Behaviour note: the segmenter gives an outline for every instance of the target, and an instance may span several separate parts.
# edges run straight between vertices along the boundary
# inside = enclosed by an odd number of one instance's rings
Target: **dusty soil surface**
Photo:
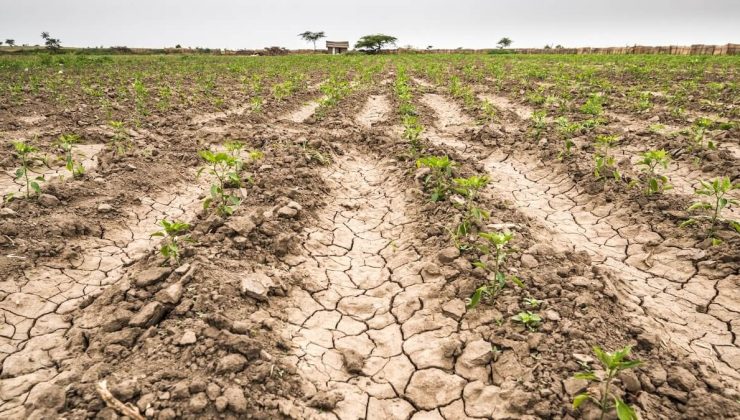
[[[598,388],[571,377],[586,366],[599,370],[590,348],[596,344],[613,350],[630,344],[642,365],[617,377],[614,390],[644,418],[737,418],[740,361],[737,237],[725,233],[723,247],[710,247],[699,231],[677,228],[698,178],[738,164],[728,149],[714,153],[713,164],[699,169],[679,157],[665,172],[676,188],[652,199],[629,187],[592,181],[587,142],[579,140],[573,157],[559,161],[555,141],[526,141],[528,110],[509,98],[486,96],[500,110],[497,123],[485,124],[431,82],[414,78],[414,103],[423,126],[422,155],[447,155],[456,162],[452,176],[487,175],[491,181],[478,200],[492,215],[473,231],[511,231],[515,239],[507,264],[527,288],[510,287],[472,309],[465,302],[486,279],[475,247],[455,247],[446,229],[460,221],[465,211],[451,199],[432,204],[402,131],[388,70],[368,85],[353,84],[337,105],[317,115],[320,79],[288,99],[269,103],[259,115],[237,99],[221,110],[188,111],[134,132],[132,153],[118,158],[104,144],[113,133],[106,127],[88,127],[89,136],[77,149],[87,173],[83,177],[44,183],[42,199],[15,199],[0,209],[0,270],[0,418],[122,418],[124,410],[103,400],[99,388],[103,379],[117,401],[143,418],[319,418],[336,419],[599,418],[599,409],[590,401],[576,412],[570,405],[575,393]],[[210,175],[196,176],[199,149],[218,149],[232,139],[243,139],[247,150],[262,150],[265,158],[244,164],[241,206],[228,218],[203,210],[201,204],[214,180]],[[183,243],[181,264],[167,264],[158,252],[161,240],[150,236],[163,218],[190,222],[190,242]],[[22,115],[1,127],[14,136],[40,135],[46,143],[70,126],[69,120]],[[642,141],[660,145],[663,137],[639,137],[632,128],[618,149],[626,177],[639,178],[627,165]],[[511,319],[525,309],[541,314],[542,324],[531,330]],[[2,192],[23,192],[12,176],[14,162],[3,162]],[[57,164],[33,169],[51,179],[67,173]]]

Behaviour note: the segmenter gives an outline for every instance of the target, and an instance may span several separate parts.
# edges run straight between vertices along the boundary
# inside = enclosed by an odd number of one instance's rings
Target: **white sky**
[[[66,46],[88,46],[171,47],[178,43],[183,46],[238,49],[277,46],[289,48],[309,48],[296,35],[307,30],[325,32],[330,40],[348,40],[353,44],[362,34],[383,33],[396,36],[400,46],[409,45],[422,48],[432,44],[436,48],[492,48],[503,35],[514,40],[513,47],[541,47],[547,44],[569,46],[672,45],[740,43],[740,0],[418,0],[258,0],[0,0],[0,42],[12,37],[19,44],[41,44],[40,33],[47,30]]]

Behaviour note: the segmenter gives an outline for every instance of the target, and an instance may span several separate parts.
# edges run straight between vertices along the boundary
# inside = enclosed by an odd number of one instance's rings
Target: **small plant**
[[[539,140],[543,131],[547,128],[546,116],[546,112],[542,110],[538,110],[533,112],[530,122],[531,126],[531,130],[533,134],[535,140]]]
[[[681,224],[682,227],[695,224],[700,220],[707,220],[711,223],[707,232],[709,237],[712,237],[712,241],[713,245],[718,245],[722,241],[715,237],[716,225],[721,220],[721,213],[723,209],[729,208],[733,205],[739,205],[738,200],[732,198],[728,198],[727,194],[735,190],[740,190],[740,184],[733,184],[727,176],[722,178],[717,178],[711,181],[700,181],[701,186],[695,190],[696,195],[706,196],[708,200],[702,200],[694,202],[687,210],[692,211],[700,210],[709,212],[709,215],[697,216],[687,220]],[[740,222],[731,220],[727,220],[731,227],[740,233]]]
[[[417,167],[425,167],[431,170],[429,174],[425,177],[424,182],[425,186],[431,189],[431,199],[434,203],[445,198],[450,188],[450,179],[452,175],[452,169],[456,166],[455,162],[451,160],[446,156],[441,157],[435,156],[428,156],[417,159],[416,164]]]
[[[471,231],[472,224],[480,222],[490,217],[490,213],[482,208],[477,207],[476,202],[479,191],[489,184],[489,178],[485,176],[472,176],[468,178],[457,178],[453,179],[454,186],[454,190],[465,198],[465,206],[466,212],[461,223],[456,230],[457,236],[467,235]]]
[[[561,117],[557,119],[558,131],[562,137],[563,141],[563,148],[558,155],[558,159],[563,159],[563,158],[571,155],[571,151],[575,144],[572,139],[578,133],[582,130],[582,126],[579,123],[571,122],[565,117]]]
[[[665,150],[661,149],[662,150],[651,150],[642,154],[642,159],[636,163],[642,166],[647,178],[647,187],[646,191],[647,195],[651,195],[655,193],[661,193],[664,191],[672,188],[668,183],[668,179],[666,176],[658,174],[656,170],[658,166],[666,169],[670,160]]]
[[[483,100],[480,107],[483,115],[484,121],[489,124],[495,122],[497,119],[497,111],[491,102],[487,100]]]
[[[187,223],[179,221],[168,221],[166,218],[158,222],[162,229],[151,234],[152,237],[162,237],[163,241],[160,247],[160,252],[167,262],[171,259],[175,261],[175,263],[179,265],[180,261],[180,242],[179,237],[185,234],[190,229],[190,225]],[[183,240],[191,240],[186,235]]]
[[[595,116],[599,116],[603,113],[603,109],[602,105],[603,101],[603,97],[595,94],[590,96],[588,100],[582,105],[580,109],[583,113]]]
[[[706,131],[710,129],[714,123],[710,118],[701,117],[696,119],[690,130],[689,129],[692,142],[692,150],[702,150],[706,148],[713,150],[716,149],[716,144],[711,140],[706,140]]]
[[[252,112],[256,113],[260,113],[262,110],[263,105],[263,101],[262,97],[258,96],[256,96],[250,99],[250,108]]]
[[[642,362],[638,360],[626,360],[632,350],[630,346],[625,347],[612,353],[603,351],[599,346],[594,346],[593,352],[602,365],[605,371],[601,376],[597,376],[595,372],[589,370],[577,373],[574,377],[578,379],[584,379],[602,384],[600,399],[587,392],[578,394],[574,397],[573,404],[573,409],[578,409],[586,400],[592,400],[601,410],[601,414],[600,419],[603,420],[607,413],[614,409],[619,420],[637,420],[638,418],[633,409],[621,399],[610,391],[610,387],[615,377],[622,371],[639,366]],[[611,398],[613,405],[610,401]]]
[[[529,307],[535,309],[539,308],[542,303],[542,301],[532,297],[529,297],[524,299],[524,303]]]
[[[508,232],[504,233],[493,233],[481,232],[478,236],[486,242],[477,248],[487,257],[486,262],[478,261],[473,265],[488,271],[488,283],[476,289],[472,297],[467,300],[467,308],[475,308],[483,298],[494,298],[506,286],[507,280],[519,287],[524,288],[524,283],[516,276],[507,276],[504,271],[504,267],[510,248],[509,243],[513,238],[513,234]]]
[[[523,311],[512,317],[513,321],[521,322],[527,329],[531,331],[535,331],[539,326],[543,319],[540,316],[529,311]]]
[[[23,141],[17,141],[13,143],[17,155],[21,161],[21,167],[17,169],[15,173],[16,179],[23,179],[25,184],[26,194],[27,197],[31,197],[31,189],[38,195],[40,192],[39,182],[46,180],[43,175],[41,175],[31,178],[29,171],[34,162],[43,162],[43,158],[35,157],[34,155],[38,150],[37,148]]]
[[[611,170],[612,176],[615,180],[621,179],[621,175],[616,167],[616,163],[615,159],[611,154],[611,149],[617,140],[617,136],[613,135],[598,135],[595,140],[595,147],[597,152],[594,155],[595,164],[594,175],[597,180],[601,179],[605,177],[604,173]]]
[[[232,214],[240,203],[241,199],[235,195],[232,195],[227,192],[227,186],[237,187],[241,186],[241,180],[239,174],[241,161],[227,152],[213,152],[209,150],[204,150],[199,152],[200,157],[206,162],[206,166],[201,168],[196,175],[200,176],[204,169],[217,178],[217,183],[211,185],[210,192],[210,196],[203,202],[204,210],[215,204],[217,212],[224,217]]]
[[[110,121],[109,124],[114,131],[112,139],[112,146],[115,153],[119,156],[121,156],[125,154],[129,148],[130,144],[130,140],[129,135],[122,121]]]
[[[71,172],[74,178],[78,178],[84,176],[84,166],[79,162],[74,162],[73,151],[73,147],[81,138],[75,134],[63,134],[58,139],[56,143],[62,150],[64,153],[65,168]]]

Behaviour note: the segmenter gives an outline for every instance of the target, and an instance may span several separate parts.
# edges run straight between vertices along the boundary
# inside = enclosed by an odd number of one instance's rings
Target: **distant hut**
[[[349,50],[349,42],[347,41],[335,42],[337,41],[326,41],[326,46],[329,54],[335,55],[345,53]]]

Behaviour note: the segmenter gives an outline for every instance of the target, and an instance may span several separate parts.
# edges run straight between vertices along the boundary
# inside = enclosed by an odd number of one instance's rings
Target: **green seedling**
[[[597,180],[605,178],[605,172],[611,171],[612,177],[616,180],[621,179],[621,175],[616,167],[616,161],[615,157],[611,155],[611,149],[617,140],[617,136],[613,135],[598,135],[595,140],[595,146],[596,152],[594,155],[595,164],[594,175]]]
[[[17,141],[13,143],[15,151],[21,162],[21,167],[16,170],[15,175],[18,180],[23,179],[25,184],[26,194],[27,197],[31,197],[31,189],[38,195],[40,192],[40,187],[39,182],[46,181],[43,175],[32,177],[30,173],[31,166],[36,162],[43,162],[43,159],[35,156],[35,154],[38,150],[37,148],[23,141]]]
[[[572,138],[582,130],[581,124],[573,122],[569,122],[566,117],[561,117],[557,119],[557,122],[558,131],[563,139],[563,148],[558,155],[558,159],[562,159],[571,155],[572,149],[575,145]]]
[[[428,156],[417,159],[416,164],[417,168],[425,167],[431,170],[429,174],[425,177],[424,182],[425,187],[430,188],[431,192],[430,198],[434,202],[444,199],[448,193],[450,188],[450,181],[452,174],[452,170],[457,164],[446,156],[441,157],[435,156]]]
[[[672,188],[668,183],[668,178],[665,176],[657,173],[655,169],[659,166],[666,170],[670,160],[665,150],[661,149],[662,150],[651,150],[642,154],[642,159],[636,163],[637,165],[641,165],[647,179],[647,185],[646,194],[651,195],[657,193],[661,193],[664,191]]]
[[[687,210],[691,212],[696,210],[708,212],[708,215],[699,216],[695,216],[683,222],[680,227],[692,225],[702,220],[708,220],[710,225],[707,231],[708,237],[712,237],[712,242],[715,246],[722,242],[720,239],[715,237],[717,223],[722,221],[721,215],[723,209],[739,204],[738,200],[726,196],[734,190],[740,190],[740,183],[733,184],[727,176],[709,181],[700,181],[701,186],[695,190],[696,194],[708,198],[704,200],[695,201]],[[728,224],[740,234],[740,221],[727,220]]]
[[[573,404],[573,409],[578,409],[585,401],[590,400],[594,402],[601,410],[600,420],[604,419],[606,415],[614,409],[619,420],[637,420],[638,418],[633,409],[619,397],[611,392],[610,387],[615,377],[622,371],[639,366],[642,362],[638,360],[627,360],[631,350],[630,346],[625,347],[612,353],[604,351],[598,346],[594,346],[593,351],[595,355],[602,365],[605,371],[600,377],[594,372],[589,370],[575,374],[574,378],[583,379],[602,384],[600,399],[587,392],[578,394],[574,397]]]
[[[716,149],[716,144],[711,140],[706,140],[706,132],[711,129],[714,123],[710,118],[701,117],[696,119],[690,130],[689,129],[692,142],[692,150],[702,150],[706,148],[712,150]]]
[[[209,150],[204,150],[199,152],[200,157],[206,162],[206,166],[201,168],[198,172],[198,177],[205,169],[210,174],[216,177],[217,182],[210,187],[210,196],[204,200],[203,206],[206,210],[214,204],[218,213],[223,216],[232,215],[236,208],[241,202],[240,198],[227,192],[227,186],[236,187],[241,187],[241,180],[239,174],[241,161],[236,158],[227,152],[213,152]]]
[[[454,186],[454,190],[465,198],[465,214],[462,221],[456,230],[457,236],[467,235],[470,231],[473,224],[482,222],[490,217],[489,212],[477,206],[477,199],[479,191],[489,184],[489,178],[485,176],[472,176],[468,178],[457,178],[453,179]]]
[[[113,151],[119,156],[121,156],[126,153],[130,146],[130,138],[125,126],[122,121],[110,121],[109,124],[114,131],[112,139],[111,138]]]
[[[546,116],[546,112],[542,110],[538,110],[533,112],[530,120],[531,130],[533,134],[535,140],[539,140],[543,131],[547,128]]]
[[[258,96],[256,96],[250,99],[250,107],[251,111],[255,113],[259,113],[262,111],[263,105],[263,101],[262,97]]]
[[[524,283],[517,277],[512,275],[506,276],[504,267],[510,248],[509,242],[513,239],[513,234],[508,232],[504,233],[493,233],[481,232],[478,236],[486,242],[478,246],[479,251],[487,256],[486,262],[480,261],[473,263],[475,267],[481,268],[488,272],[488,283],[480,287],[476,290],[471,298],[467,299],[467,308],[475,308],[483,298],[494,298],[503,290],[508,281],[519,287],[524,288]]]
[[[190,225],[187,223],[179,221],[168,221],[166,218],[158,222],[162,229],[151,234],[152,237],[162,237],[163,241],[160,247],[160,252],[167,262],[173,259],[178,266],[180,262],[180,237],[184,235],[190,229]],[[189,241],[190,237],[186,236],[182,239]]]
[[[595,116],[600,116],[603,112],[603,106],[602,108],[603,100],[603,96],[595,94],[590,96],[588,100],[582,105],[580,109],[583,113]]]
[[[535,309],[539,308],[542,303],[542,301],[532,297],[529,297],[524,299],[525,304],[529,307]]]
[[[482,100],[480,108],[485,122],[490,124],[497,120],[497,111],[491,102],[487,100]]]
[[[543,319],[540,316],[529,311],[523,311],[512,317],[512,320],[522,323],[528,330],[532,331],[536,331]]]
[[[75,162],[73,156],[73,150],[74,146],[81,138],[75,134],[62,134],[55,143],[63,150],[64,154],[65,168],[71,172],[74,178],[78,178],[84,176],[84,167],[81,162]]]

